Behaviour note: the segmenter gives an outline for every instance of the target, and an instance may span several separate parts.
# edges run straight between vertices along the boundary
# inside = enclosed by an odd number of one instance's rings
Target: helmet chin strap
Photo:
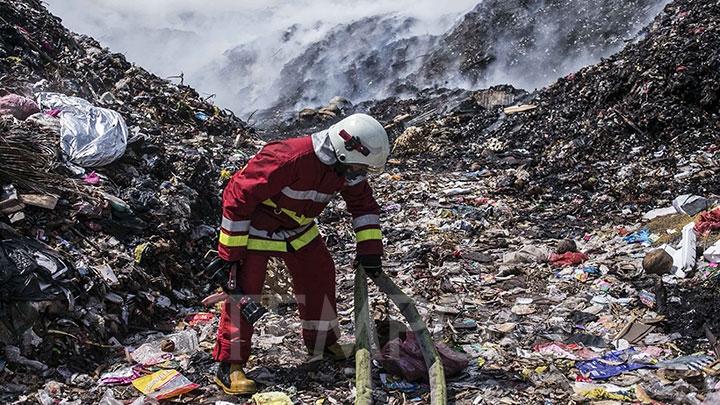
[[[364,175],[363,171],[351,171],[350,166],[342,163],[338,162],[333,165],[333,169],[338,176],[344,177],[349,180],[352,180],[360,176]]]
[[[340,176],[345,176],[349,170],[349,166],[346,165],[337,161],[333,166],[333,168],[336,174]]]

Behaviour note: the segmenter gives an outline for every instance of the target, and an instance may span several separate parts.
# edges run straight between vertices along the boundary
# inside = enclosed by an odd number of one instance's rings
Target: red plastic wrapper
[[[420,347],[413,333],[408,332],[404,341],[398,338],[389,341],[382,349],[382,357],[381,362],[384,368],[391,374],[402,377],[408,381],[428,380],[428,370],[425,364]],[[435,347],[439,354],[443,365],[446,376],[452,376],[460,373],[469,364],[469,359],[464,353],[456,352],[443,343],[435,343]]]
[[[695,225],[694,229],[697,234],[702,235],[715,231],[720,231],[720,207],[712,211],[701,213]]]
[[[582,263],[587,260],[588,260],[588,256],[586,254],[579,252],[568,252],[561,254],[556,254],[554,253],[550,255],[549,260],[553,266],[566,266],[577,265]]]

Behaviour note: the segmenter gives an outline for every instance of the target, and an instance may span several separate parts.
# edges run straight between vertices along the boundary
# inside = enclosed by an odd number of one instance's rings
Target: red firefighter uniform
[[[372,191],[365,177],[349,179],[337,172],[334,167],[337,162],[326,130],[312,135],[269,143],[240,171],[232,177],[223,193],[223,216],[219,244],[219,256],[226,261],[242,261],[242,268],[238,275],[238,284],[245,294],[259,296],[264,282],[267,261],[271,257],[281,257],[290,272],[302,322],[302,337],[308,349],[315,353],[336,342],[338,335],[335,293],[335,269],[333,261],[318,230],[315,219],[338,192],[342,196],[352,217],[359,255],[382,255],[382,237],[379,222],[379,207],[372,195]],[[250,355],[252,327],[230,303],[226,302],[223,307],[214,354],[215,361],[245,363]]]

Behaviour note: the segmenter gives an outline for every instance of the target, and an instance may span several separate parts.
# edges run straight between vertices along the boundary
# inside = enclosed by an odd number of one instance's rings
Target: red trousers
[[[290,273],[302,323],[302,334],[304,342],[310,352],[317,353],[337,341],[339,333],[336,311],[335,282],[335,268],[334,263],[321,237],[317,237],[314,241],[298,251],[285,253],[273,252],[249,251],[238,275],[239,286],[244,293],[251,296],[259,303],[265,278],[267,262],[270,257],[279,257],[283,259]],[[226,301],[223,305],[213,356],[216,361],[245,363],[250,356],[253,327],[246,321],[237,305]]]

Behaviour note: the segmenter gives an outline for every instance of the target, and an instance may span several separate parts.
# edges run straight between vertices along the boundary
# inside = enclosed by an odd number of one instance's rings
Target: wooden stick
[[[373,404],[372,395],[371,358],[370,353],[370,342],[369,337],[370,331],[369,302],[367,281],[365,272],[363,268],[359,267],[356,272],[355,276],[354,299],[355,335],[356,341],[355,345],[356,351],[355,355],[356,371],[356,390],[355,405],[369,405]]]

